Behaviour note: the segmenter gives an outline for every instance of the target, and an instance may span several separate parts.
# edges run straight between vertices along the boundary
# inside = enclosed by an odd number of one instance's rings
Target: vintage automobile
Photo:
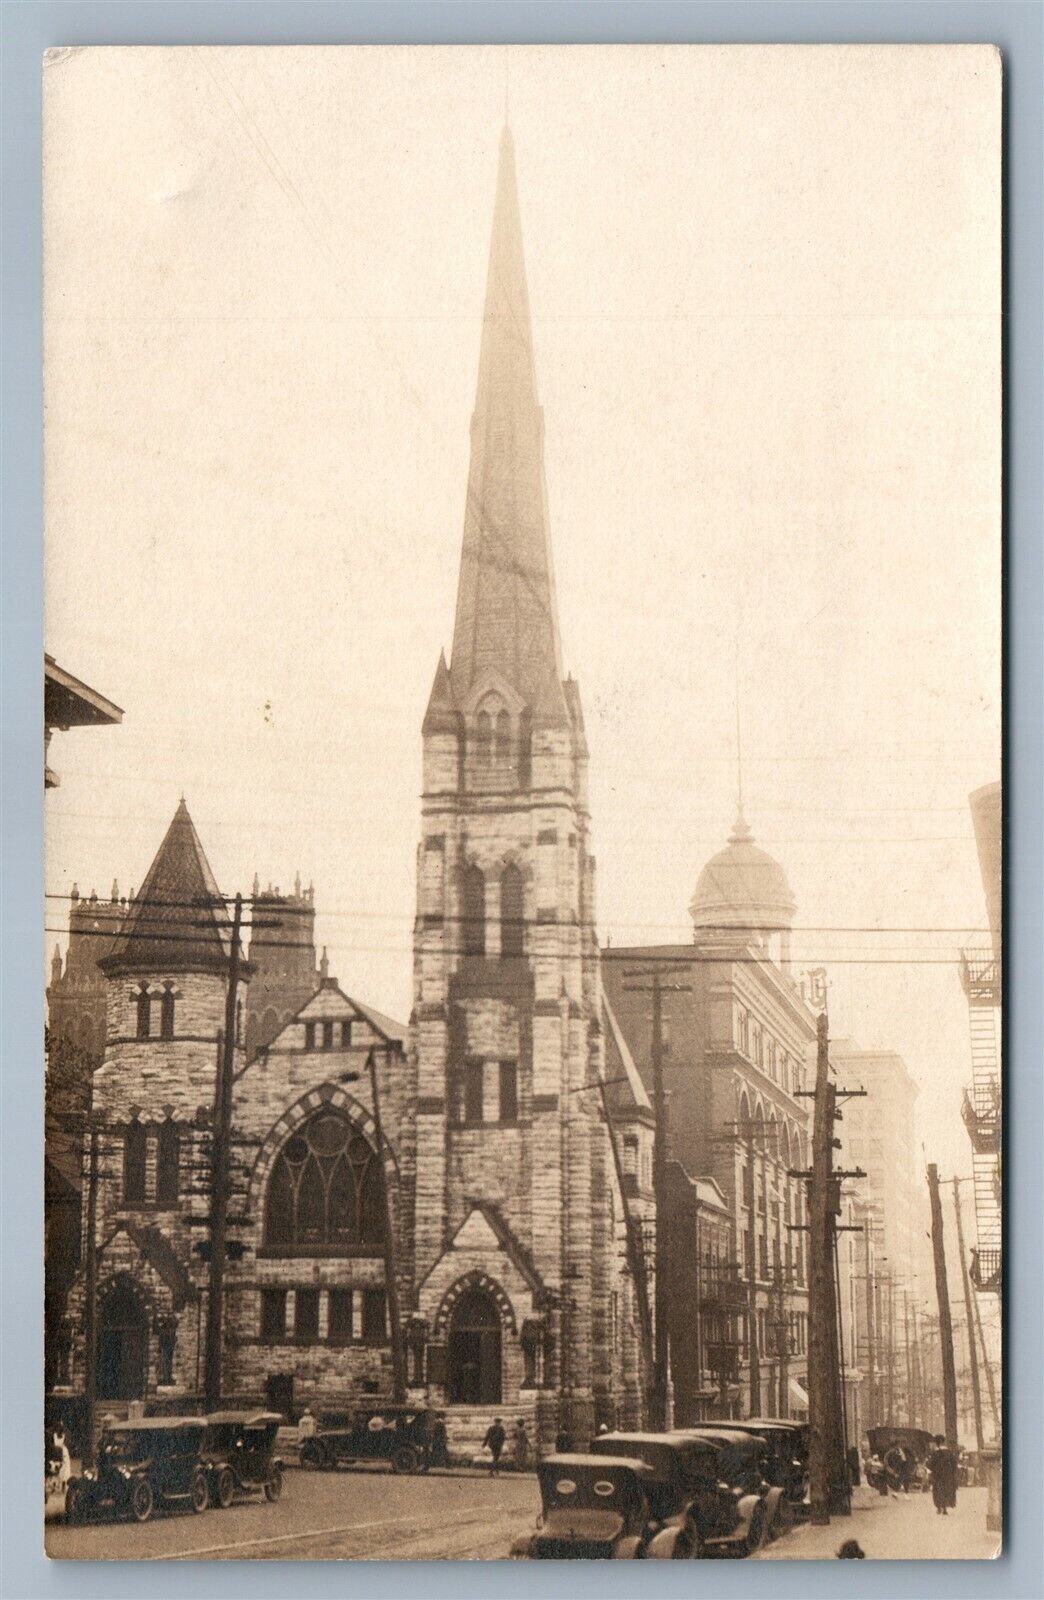
[[[282,1490],[284,1464],[274,1453],[276,1438],[283,1419],[278,1413],[259,1411],[231,1411],[214,1412],[206,1418],[206,1429],[201,1448],[201,1460],[207,1472],[211,1502],[224,1509],[231,1505],[237,1492],[246,1493],[261,1491],[268,1502],[279,1500]]]
[[[926,1463],[932,1448],[932,1434],[926,1430],[912,1427],[887,1425],[868,1429],[867,1438],[873,1455],[882,1464],[880,1468],[867,1471],[867,1482],[873,1488],[898,1490],[904,1487],[903,1456],[907,1459],[906,1485],[910,1490],[927,1491],[930,1487],[930,1478]]]
[[[709,1423],[684,1431],[686,1437],[703,1439],[714,1445],[718,1452],[718,1474],[731,1490],[758,1497],[762,1506],[760,1524],[763,1538],[774,1539],[794,1524],[794,1504],[781,1484],[776,1483],[772,1469],[770,1446],[761,1429],[756,1432],[725,1422],[718,1424]]]
[[[97,1515],[107,1514],[146,1522],[157,1505],[190,1507],[196,1513],[206,1510],[210,1502],[209,1476],[199,1457],[206,1424],[203,1418],[141,1418],[110,1425],[101,1435],[96,1466],[71,1479],[67,1489],[66,1520],[77,1524]]]
[[[428,1407],[381,1405],[358,1408],[337,1425],[323,1424],[314,1435],[302,1444],[300,1458],[302,1466],[319,1469],[381,1461],[387,1462],[396,1473],[405,1474],[425,1472],[431,1463],[432,1448],[436,1438],[438,1414]]]
[[[764,1509],[760,1492],[750,1492],[723,1476],[720,1445],[686,1431],[669,1433],[621,1432],[604,1434],[592,1443],[593,1453],[613,1453],[637,1457],[652,1467],[655,1475],[651,1483],[651,1515],[665,1531],[676,1529],[685,1553],[703,1556],[744,1556],[760,1546],[764,1536]]]
[[[808,1425],[787,1419],[752,1418],[704,1425],[709,1428],[720,1428],[731,1433],[739,1432],[757,1436],[764,1441],[763,1471],[770,1485],[781,1490],[787,1503],[775,1514],[776,1532],[787,1526],[792,1518],[803,1513],[806,1504],[808,1485]],[[770,1536],[774,1532],[770,1521]]]
[[[652,1517],[651,1504],[656,1488],[654,1469],[642,1460],[622,1455],[561,1453],[547,1457],[536,1466],[541,1496],[541,1512],[535,1533],[516,1540],[510,1551],[511,1559],[563,1560],[578,1559],[638,1559],[653,1553],[649,1547],[661,1531],[661,1524]]]

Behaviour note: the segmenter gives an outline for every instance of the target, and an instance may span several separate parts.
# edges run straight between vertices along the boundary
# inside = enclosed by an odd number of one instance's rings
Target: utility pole
[[[748,1211],[747,1252],[748,1267],[747,1281],[748,1360],[749,1380],[749,1415],[757,1417],[761,1412],[760,1348],[757,1308],[757,1238],[755,1148],[753,1125],[748,1121],[745,1130],[747,1207]]]
[[[212,1155],[210,1250],[204,1383],[205,1408],[208,1413],[220,1410],[222,1394],[223,1301],[226,1246],[232,1094],[237,1017],[237,996],[241,963],[242,895],[237,893],[234,903],[229,960],[224,1033],[218,1037],[218,1067],[215,1097]]]
[[[83,1448],[83,1461],[85,1466],[93,1466],[95,1462],[95,1416],[97,1377],[97,1250],[96,1235],[99,1149],[98,1144],[98,1127],[92,1123],[90,1131],[87,1186],[84,1339],[85,1356],[84,1383],[86,1422],[86,1435]]]
[[[906,1399],[905,1412],[907,1425],[914,1426],[913,1405],[913,1371],[909,1295],[905,1287],[902,1292],[903,1305],[905,1373],[906,1381]]]
[[[667,1121],[667,1099],[663,1083],[664,1055],[662,995],[665,988],[676,992],[690,989],[692,985],[663,982],[660,964],[649,970],[626,973],[624,977],[643,981],[623,984],[628,991],[650,993],[652,1001],[651,1066],[653,1081],[654,1141],[653,1152],[653,1184],[655,1203],[655,1229],[654,1360],[650,1415],[650,1426],[655,1431],[663,1431],[668,1427],[669,1335],[668,1211],[666,1189],[666,1169],[669,1147],[669,1133]],[[676,962],[667,965],[684,966],[688,964]]]
[[[381,1115],[375,1049],[371,1047],[367,1059],[381,1178],[381,1187],[384,1215],[384,1263],[392,1361],[393,1395],[396,1404],[405,1404],[407,1396],[405,1356],[401,1334],[401,1321],[393,1220],[387,1178],[385,1143]],[[386,1057],[390,1055],[390,1045],[386,1044]]]
[[[966,1318],[966,1326],[969,1354],[969,1370],[972,1395],[974,1424],[977,1451],[981,1453],[985,1445],[983,1428],[982,1407],[971,1292],[966,1263],[962,1221],[960,1191],[960,1179],[955,1176],[952,1181],[953,1185],[958,1249]]]
[[[865,1220],[863,1225],[865,1254],[865,1299],[867,1342],[867,1361],[868,1373],[867,1406],[868,1426],[876,1426],[877,1422],[875,1351],[875,1284],[871,1271],[871,1251],[869,1222]]]
[[[811,1521],[817,1524],[829,1524],[833,1484],[837,1470],[836,1405],[837,1364],[836,1353],[836,1304],[834,1290],[833,1234],[830,1211],[832,1158],[835,1112],[835,1090],[829,1079],[829,1039],[826,1012],[819,1014],[809,1210],[810,1214],[809,1379],[810,1448],[809,1453]]]
[[[943,1388],[944,1423],[947,1445],[955,1451],[957,1447],[957,1407],[952,1322],[948,1291],[944,1245],[943,1224],[937,1164],[928,1164],[927,1177],[931,1206],[931,1228],[937,1297],[938,1301]]]

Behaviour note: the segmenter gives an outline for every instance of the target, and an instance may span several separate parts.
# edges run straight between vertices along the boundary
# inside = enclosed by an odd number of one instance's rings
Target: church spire
[[[454,698],[460,706],[480,674],[494,669],[522,696],[539,720],[566,720],[543,460],[543,417],[537,399],[530,316],[512,138],[507,126],[502,132],[476,398],[471,430],[471,456],[450,676]]]

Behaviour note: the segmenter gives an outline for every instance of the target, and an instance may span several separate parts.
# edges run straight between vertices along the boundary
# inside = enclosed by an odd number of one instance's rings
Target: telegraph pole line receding
[[[220,1410],[222,1395],[223,1306],[229,1176],[229,1159],[233,1080],[237,1025],[237,995],[240,978],[241,956],[242,896],[237,894],[234,902],[229,959],[224,1031],[218,1040],[218,1064],[214,1111],[212,1146],[211,1215],[206,1347],[204,1379],[205,1406],[208,1412]]]

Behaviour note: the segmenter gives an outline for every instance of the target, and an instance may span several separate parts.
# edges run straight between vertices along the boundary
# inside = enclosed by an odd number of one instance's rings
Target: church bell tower
[[[542,1442],[563,1427],[578,1439],[588,1437],[611,1386],[608,1328],[612,1247],[608,1194],[611,1158],[595,1092],[583,1092],[601,1070],[599,983],[587,790],[587,752],[578,686],[563,673],[550,544],[543,452],[543,414],[538,401],[512,137],[505,128],[501,140],[451,658],[439,658],[423,727],[422,839],[419,846],[412,1043],[417,1078],[414,1230],[415,1321],[427,1343],[427,1382],[435,1400],[462,1411],[509,1406],[531,1417]]]

